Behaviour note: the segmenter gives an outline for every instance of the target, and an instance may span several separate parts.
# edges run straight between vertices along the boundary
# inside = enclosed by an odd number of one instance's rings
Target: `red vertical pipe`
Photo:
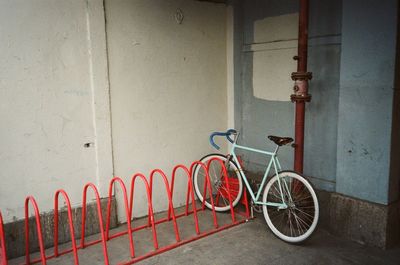
[[[300,0],[299,21],[298,44],[298,55],[293,59],[297,60],[297,72],[292,73],[292,78],[295,82],[293,95],[291,95],[291,99],[295,104],[295,141],[294,148],[295,146],[294,159],[294,170],[300,173],[303,173],[304,138],[305,116],[305,103],[311,100],[311,97],[308,93],[308,80],[311,79],[311,73],[307,72],[308,37],[308,28],[309,6],[309,0]]]
[[[298,52],[298,57],[299,55],[297,66],[297,71],[299,72],[306,73],[307,71],[307,66],[308,44],[308,28],[309,6],[309,0],[300,0],[299,21]]]
[[[305,102],[303,101],[297,101],[295,104],[295,142],[294,163],[294,169],[296,172],[303,173],[304,150],[304,144],[305,112]]]

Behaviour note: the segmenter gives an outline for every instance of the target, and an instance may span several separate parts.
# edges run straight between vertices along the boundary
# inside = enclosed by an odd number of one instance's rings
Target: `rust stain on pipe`
[[[293,58],[297,61],[297,72],[293,72],[291,76],[295,83],[294,86],[294,94],[291,95],[291,99],[295,104],[295,142],[292,146],[295,148],[294,155],[294,170],[300,173],[303,173],[304,138],[305,116],[305,103],[311,101],[311,96],[308,92],[308,82],[312,77],[312,73],[307,71],[308,41],[308,29],[309,7],[309,0],[300,0],[298,47],[298,55]]]

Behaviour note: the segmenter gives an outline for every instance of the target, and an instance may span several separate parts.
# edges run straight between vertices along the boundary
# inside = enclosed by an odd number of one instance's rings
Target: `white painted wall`
[[[166,171],[169,176],[175,164],[182,163],[186,165],[211,151],[208,142],[209,133],[214,130],[225,130],[227,125],[227,84],[226,55],[226,5],[194,1],[172,0],[165,1],[149,0],[107,0],[106,5],[112,115],[112,128],[114,152],[114,172],[128,180],[130,175],[139,171],[148,175],[151,169],[158,167]],[[158,180],[155,186],[154,201],[156,212],[165,209],[167,200],[163,184]],[[142,188],[137,192],[136,216],[147,214],[145,193]],[[183,203],[186,191],[186,180],[182,180],[174,193],[176,206]],[[174,16],[178,8],[183,11],[184,19],[181,24],[177,23]],[[124,216],[120,202],[119,218],[123,221]]]
[[[290,77],[291,73],[296,71],[297,67],[297,62],[292,59],[297,53],[298,21],[298,13],[268,17],[254,22],[254,43],[248,47],[253,53],[253,75],[252,79],[254,96],[261,99],[277,101],[290,101],[290,96],[293,92],[293,82]]]
[[[0,134],[0,207],[6,222],[21,218],[23,214],[24,198],[31,193],[38,201],[41,212],[52,210],[54,191],[63,187],[69,194],[74,205],[81,204],[83,184],[90,181],[100,186],[103,195],[106,182],[112,172],[108,85],[103,6],[101,0],[65,0],[61,1],[41,0],[34,1],[14,0],[1,0],[0,5],[0,116],[2,127]],[[84,143],[95,143],[91,148],[84,148]]]

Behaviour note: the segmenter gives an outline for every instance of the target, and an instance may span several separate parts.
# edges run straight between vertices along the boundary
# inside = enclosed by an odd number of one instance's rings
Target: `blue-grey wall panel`
[[[312,101],[306,105],[305,153],[304,166],[304,173],[317,179],[325,180],[314,183],[320,188],[331,191],[335,191],[336,171],[336,157],[337,135],[338,107],[340,66],[340,52],[341,48],[340,44],[332,44],[328,45],[312,46],[309,50],[309,69],[313,71],[313,78],[310,83],[310,92],[312,95]]]
[[[388,196],[389,167],[390,153],[393,93],[397,14],[397,1],[393,0],[379,1],[352,0],[343,2],[342,46],[338,133],[337,158],[337,192],[365,200],[385,204],[389,203]]]
[[[326,0],[322,1],[312,0],[310,11],[310,31],[309,70],[313,72],[314,77],[310,85],[310,91],[313,97],[312,102],[307,104],[306,119],[305,174],[314,177],[313,182],[320,188],[327,190],[334,190],[336,178],[336,155],[339,85],[340,70],[341,12],[342,1],[336,1]],[[257,52],[244,49],[240,56],[242,67],[240,75],[240,83],[235,83],[236,90],[235,95],[237,102],[242,103],[234,109],[240,108],[240,117],[236,117],[236,123],[240,125],[242,133],[242,143],[255,147],[274,148],[266,139],[267,134],[279,134],[292,137],[294,133],[294,104],[289,101],[275,101],[259,99],[253,96],[253,64],[254,56],[258,56]],[[290,14],[298,12],[298,1],[263,1],[245,1],[240,8],[243,32],[235,32],[235,34],[243,36],[244,44],[250,45],[254,43],[254,27],[256,22],[268,17]],[[293,151],[292,147],[282,148],[280,155],[282,162],[291,169],[293,162]],[[251,161],[249,169],[255,171],[261,171],[260,164],[264,163],[264,158],[246,155],[245,159]]]

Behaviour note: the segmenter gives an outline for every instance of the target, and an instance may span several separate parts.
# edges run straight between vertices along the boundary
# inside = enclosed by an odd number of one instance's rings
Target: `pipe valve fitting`
[[[304,101],[308,102],[311,100],[311,96],[308,92],[308,82],[312,77],[312,73],[310,72],[293,72],[291,76],[292,80],[296,81],[295,82],[294,87],[294,94],[291,95],[291,100],[292,102],[297,101]]]

